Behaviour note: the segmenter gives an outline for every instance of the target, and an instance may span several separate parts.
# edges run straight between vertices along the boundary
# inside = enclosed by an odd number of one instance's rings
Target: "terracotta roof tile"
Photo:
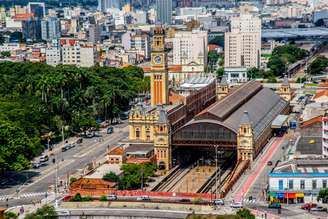
[[[322,91],[318,91],[314,97],[314,99],[320,98],[320,97],[324,96],[328,96],[328,90],[320,90]]]
[[[86,178],[81,178],[71,184],[70,187],[70,188],[75,189],[99,189],[110,188],[114,188],[116,185],[116,183],[111,182],[103,180],[104,179]]]
[[[318,122],[321,123],[322,121],[322,116],[319,116],[315,117],[306,121],[302,122],[301,127],[301,128],[304,127],[311,125]]]
[[[123,147],[118,146],[114,148],[108,152],[108,155],[123,155],[125,151],[123,148]]]

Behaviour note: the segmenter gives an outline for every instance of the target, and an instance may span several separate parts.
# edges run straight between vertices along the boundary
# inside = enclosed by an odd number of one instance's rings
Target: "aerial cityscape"
[[[323,219],[328,217],[328,0],[52,0],[0,0],[0,219],[123,219],[127,218],[174,219]]]

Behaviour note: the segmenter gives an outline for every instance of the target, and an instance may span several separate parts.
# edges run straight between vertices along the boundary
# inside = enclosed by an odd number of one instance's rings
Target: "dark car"
[[[107,128],[107,134],[112,134],[114,131],[114,127],[111,126]]]
[[[32,168],[37,169],[41,166],[40,163],[32,163]]]
[[[270,203],[268,206],[268,208],[281,209],[281,204],[276,202],[272,202],[274,203]]]
[[[180,199],[179,202],[186,203],[190,203],[191,202],[190,199],[182,198],[184,199]]]
[[[76,144],[82,144],[83,143],[83,139],[81,138],[80,138],[76,140]]]
[[[61,152],[64,152],[70,149],[71,147],[68,145],[64,145],[66,146],[63,146],[61,150],[63,151]]]

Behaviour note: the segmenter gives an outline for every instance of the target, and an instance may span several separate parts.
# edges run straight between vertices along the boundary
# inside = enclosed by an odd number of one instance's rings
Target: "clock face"
[[[153,58],[154,62],[154,63],[159,64],[163,63],[162,62],[162,57],[158,55]]]

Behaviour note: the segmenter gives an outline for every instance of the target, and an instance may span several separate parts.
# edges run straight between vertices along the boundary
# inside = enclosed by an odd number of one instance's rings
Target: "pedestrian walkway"
[[[263,154],[259,155],[258,159],[254,162],[253,163],[251,170],[247,170],[247,174],[246,172],[244,177],[239,181],[239,185],[237,185],[237,188],[233,195],[231,196],[235,201],[239,201],[246,197],[246,196],[250,189],[256,181],[269,161],[270,161],[272,157],[284,140],[284,138],[275,138],[268,146],[263,153]]]

